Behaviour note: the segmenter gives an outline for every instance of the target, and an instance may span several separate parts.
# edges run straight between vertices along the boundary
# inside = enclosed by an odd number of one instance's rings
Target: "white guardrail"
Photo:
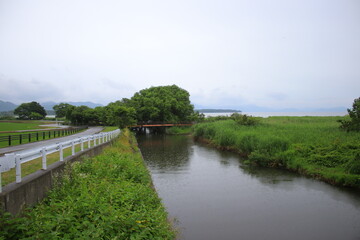
[[[75,138],[71,140],[66,141],[48,145],[38,148],[34,148],[27,150],[6,154],[2,157],[0,157],[0,193],[2,192],[1,177],[1,172],[6,172],[12,169],[12,168],[16,168],[16,183],[20,183],[22,181],[21,170],[21,164],[25,163],[38,158],[42,158],[42,169],[45,170],[47,169],[47,155],[56,152],[60,152],[59,157],[59,161],[63,161],[64,157],[63,150],[67,148],[72,148],[72,155],[76,154],[75,153],[75,146],[81,144],[81,151],[85,150],[84,149],[84,143],[88,142],[87,143],[89,149],[91,146],[91,142],[93,142],[93,147],[99,144],[107,142],[119,135],[120,131],[119,129],[109,132],[104,132],[92,135],[81,137]]]

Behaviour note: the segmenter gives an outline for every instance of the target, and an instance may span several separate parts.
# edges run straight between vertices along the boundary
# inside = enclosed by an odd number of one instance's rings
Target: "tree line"
[[[195,121],[202,117],[200,114],[194,111],[194,107],[189,100],[190,94],[185,90],[175,85],[167,86],[151,87],[135,93],[130,99],[126,98],[110,103],[106,106],[102,107],[91,108],[86,106],[76,106],[66,103],[61,103],[53,107],[57,118],[65,118],[71,125],[97,125],[118,126],[121,128],[133,125],[139,122],[170,122],[174,123],[183,122]],[[35,102],[21,104],[14,112],[21,119],[43,119],[46,115],[45,109],[39,104]]]
[[[118,126],[121,128],[133,125],[140,122],[160,122],[164,123],[169,122],[174,123],[194,121],[203,121],[204,115],[194,111],[194,107],[189,100],[190,94],[185,90],[175,85],[167,86],[151,87],[135,93],[130,99],[126,98],[110,103],[104,107],[91,108],[86,106],[74,106],[67,103],[61,103],[53,107],[57,118],[65,118],[71,125],[97,125]],[[42,119],[46,117],[46,110],[38,103],[33,101],[29,103],[23,103],[14,110],[14,114],[18,115],[19,119],[31,120]],[[351,110],[348,109],[349,116],[344,120],[340,120],[340,128],[349,131],[360,131],[360,97],[354,100]],[[249,123],[252,119],[247,116],[237,114],[234,118],[238,121]]]

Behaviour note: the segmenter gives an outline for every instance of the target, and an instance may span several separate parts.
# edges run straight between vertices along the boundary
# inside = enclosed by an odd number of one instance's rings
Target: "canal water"
[[[217,239],[221,240],[232,239],[272,239],[277,240],[302,239],[360,239],[360,195],[358,191],[333,187],[325,183],[282,170],[249,167],[243,164],[241,159],[235,154],[227,152],[223,152],[193,141],[189,136],[146,135],[138,137],[138,143],[146,163],[151,173],[155,187],[169,213],[171,219],[179,232],[179,239],[201,240]]]

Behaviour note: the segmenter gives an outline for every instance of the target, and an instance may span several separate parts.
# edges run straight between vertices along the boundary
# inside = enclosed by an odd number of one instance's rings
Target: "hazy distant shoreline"
[[[251,116],[260,117],[279,116],[343,116],[347,114],[346,110],[341,112],[242,112],[242,114],[253,115]],[[235,112],[208,112],[203,114],[205,114],[205,116],[223,116],[227,115],[230,116],[230,115]]]

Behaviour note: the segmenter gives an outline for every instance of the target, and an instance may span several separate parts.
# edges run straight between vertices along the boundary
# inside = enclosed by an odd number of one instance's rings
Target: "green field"
[[[215,145],[220,148],[236,151],[247,158],[246,162],[250,164],[254,164],[262,166],[270,166],[287,168],[308,175],[339,185],[360,187],[360,132],[347,132],[340,129],[337,120],[344,119],[344,117],[271,117],[267,118],[259,118],[260,124],[253,126],[238,125],[234,120],[225,120],[199,124],[194,127],[194,136],[197,138],[207,139],[210,143]]]
[[[175,233],[168,220],[166,211],[153,187],[151,177],[143,161],[141,154],[136,145],[136,141],[129,131],[124,131],[118,140],[104,150],[102,154],[68,166],[66,175],[61,180],[59,187],[51,191],[47,198],[34,208],[24,212],[21,217],[12,219],[6,214],[0,217],[0,239],[140,239],[175,239]]]
[[[15,120],[13,121],[0,121],[0,132],[2,132],[7,131],[5,132],[12,131],[27,130],[44,129],[48,127],[40,126],[38,125],[50,124],[55,122],[43,121],[33,121],[29,120],[25,121],[26,120],[20,121]]]

